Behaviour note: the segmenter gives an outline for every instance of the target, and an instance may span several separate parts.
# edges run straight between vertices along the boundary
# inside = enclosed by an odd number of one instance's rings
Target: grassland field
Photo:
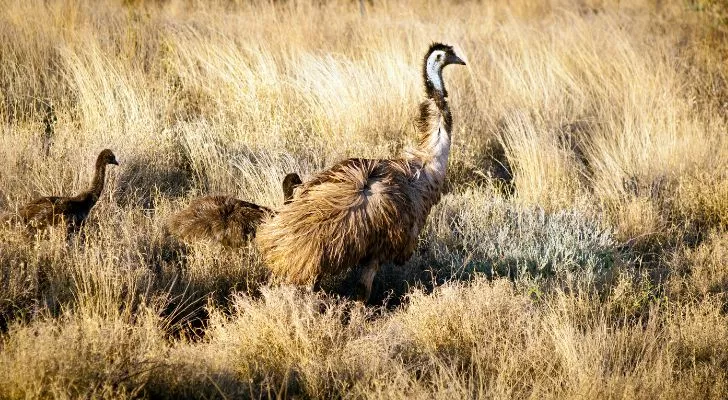
[[[150,398],[543,399],[724,399],[728,391],[728,4],[717,0],[548,0],[538,1],[330,0],[249,1],[229,0],[5,0],[0,3],[0,212],[12,212],[36,196],[77,194],[89,185],[97,152],[111,147],[121,164],[110,168],[105,190],[82,233],[69,242],[59,228],[29,238],[17,225],[0,226],[0,399]],[[348,299],[346,275],[322,292],[268,283],[269,274],[254,246],[232,251],[207,242],[182,245],[166,237],[164,221],[199,195],[226,194],[274,208],[282,205],[281,178],[296,171],[306,180],[345,157],[392,157],[414,142],[417,105],[423,95],[421,62],[431,41],[456,44],[469,64],[444,72],[455,126],[445,194],[431,213],[414,256],[403,266],[383,266],[368,305]]]

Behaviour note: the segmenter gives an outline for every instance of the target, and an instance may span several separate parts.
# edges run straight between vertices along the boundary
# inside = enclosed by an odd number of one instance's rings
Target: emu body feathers
[[[230,247],[239,247],[245,244],[254,235],[259,223],[268,215],[273,214],[272,210],[255,204],[228,196],[207,196],[195,200],[186,208],[173,215],[168,221],[167,228],[170,233],[183,240],[206,239],[214,241]]]
[[[276,276],[283,277],[286,281],[300,284],[311,283],[321,274],[332,274],[368,259],[373,259],[385,255],[390,259],[403,264],[415,249],[417,234],[424,221],[425,202],[421,193],[409,182],[415,174],[410,164],[402,160],[349,159],[335,165],[304,185],[296,198],[269,221],[261,226],[256,240],[264,254],[265,260]]]
[[[228,196],[207,196],[193,200],[185,209],[174,214],[167,222],[167,229],[169,233],[183,240],[197,240],[204,239],[213,241],[229,247],[239,247],[245,245],[254,236],[261,221],[275,213],[272,209]],[[293,196],[294,189],[302,183],[298,174],[290,173],[283,180],[284,203],[289,202]]]

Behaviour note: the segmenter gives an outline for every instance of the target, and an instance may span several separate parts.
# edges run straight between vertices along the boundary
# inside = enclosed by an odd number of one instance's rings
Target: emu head
[[[466,65],[465,61],[456,53],[452,46],[447,45],[440,43],[433,43],[428,50],[424,60],[424,79],[428,88],[434,90],[447,96],[442,79],[442,71],[444,67],[451,64]]]
[[[118,162],[113,152],[109,149],[104,149],[99,155],[96,162],[96,166],[99,167],[104,165],[111,164],[118,165]]]
[[[282,184],[283,188],[284,196],[284,204],[288,204],[292,200],[293,196],[294,189],[302,184],[302,181],[297,173],[290,173],[285,176]]]

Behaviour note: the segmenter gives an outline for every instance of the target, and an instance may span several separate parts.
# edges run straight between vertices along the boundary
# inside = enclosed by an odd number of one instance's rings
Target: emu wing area
[[[409,258],[414,250],[422,221],[423,208],[417,189],[413,183],[413,169],[406,160],[391,160],[349,159],[335,165],[304,184],[296,198],[279,210],[278,214],[260,228],[256,240],[265,261],[279,279],[298,284],[312,283],[320,274],[335,274],[375,257],[382,262],[394,261],[401,264]]]

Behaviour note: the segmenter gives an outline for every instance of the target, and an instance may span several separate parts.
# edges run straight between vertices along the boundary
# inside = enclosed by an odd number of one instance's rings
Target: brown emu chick
[[[183,240],[194,240],[205,239],[218,242],[227,247],[240,247],[249,242],[250,238],[254,237],[261,221],[265,218],[274,214],[274,210],[229,196],[206,196],[192,201],[189,206],[173,215],[167,222],[167,229],[169,233]],[[283,181],[284,202],[289,202],[293,195],[294,189],[302,183],[298,174],[292,173],[286,176]]]
[[[95,175],[89,189],[73,197],[65,197],[55,196],[39,198],[25,205],[18,210],[17,215],[20,221],[32,228],[40,230],[49,226],[65,223],[69,233],[78,231],[83,225],[91,210],[98,200],[103,190],[107,164],[119,165],[112,150],[105,149],[98,155],[95,165]]]
[[[273,218],[260,227],[256,241],[265,262],[277,279],[294,284],[317,284],[324,275],[334,275],[356,266],[363,267],[356,290],[358,299],[366,301],[370,296],[372,283],[381,263],[393,262],[401,265],[410,258],[416,246],[418,237],[432,206],[439,201],[445,178],[451,142],[452,120],[442,76],[443,67],[452,64],[465,64],[455,53],[452,47],[441,44],[432,44],[424,58],[423,75],[426,97],[420,105],[417,127],[420,135],[419,146],[396,159],[350,159],[342,161],[322,172],[302,186],[291,203],[283,206]]]

